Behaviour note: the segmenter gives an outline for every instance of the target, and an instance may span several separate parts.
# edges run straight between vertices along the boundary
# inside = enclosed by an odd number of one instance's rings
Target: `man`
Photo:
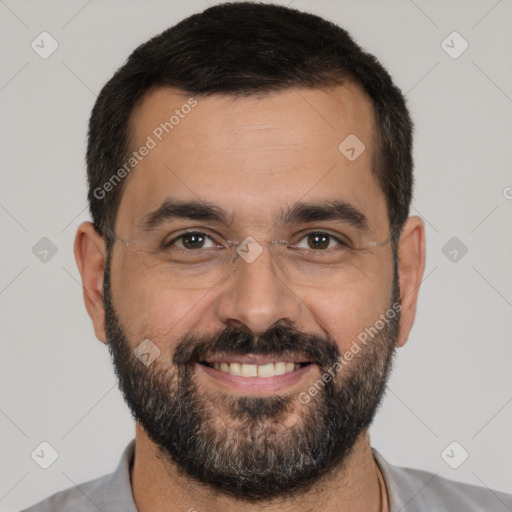
[[[418,292],[425,266],[425,237],[422,219],[408,215],[412,192],[412,124],[402,95],[378,61],[360,49],[344,30],[318,17],[280,6],[242,3],[214,6],[185,20],[139,47],[102,90],[91,115],[87,155],[90,206],[93,222],[81,224],[76,235],[75,254],[83,283],[85,303],[98,338],[109,347],[121,390],[136,422],[136,436],[126,449],[115,473],[56,494],[28,511],[243,511],[499,511],[512,506],[511,496],[439,478],[425,472],[393,467],[370,444],[368,430],[383,396],[395,349],[405,344],[414,321]]]

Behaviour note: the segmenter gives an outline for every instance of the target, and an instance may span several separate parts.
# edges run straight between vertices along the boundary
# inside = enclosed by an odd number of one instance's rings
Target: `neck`
[[[268,512],[278,510],[285,512],[300,510],[306,511],[339,512],[379,512],[382,507],[377,469],[371,450],[369,438],[366,432],[358,439],[344,466],[342,471],[335,471],[325,476],[307,492],[300,495],[260,503],[249,503],[217,492],[189,478],[159,455],[157,447],[147,436],[144,430],[137,423],[136,428],[135,457],[131,471],[132,489],[135,503],[139,512],[156,512],[199,511],[220,512],[225,510],[251,512]]]

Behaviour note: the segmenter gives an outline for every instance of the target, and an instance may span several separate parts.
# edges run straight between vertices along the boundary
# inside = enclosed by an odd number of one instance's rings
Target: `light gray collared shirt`
[[[382,473],[386,485],[390,512],[512,512],[512,495],[507,494],[476,486],[460,483],[443,478],[428,472],[413,469],[397,467],[390,464],[378,453],[376,449],[372,448],[373,455]],[[133,499],[130,477],[130,468],[134,458],[135,440],[134,438],[124,450],[117,468],[113,473],[87,482],[54,494],[21,512],[138,512]]]

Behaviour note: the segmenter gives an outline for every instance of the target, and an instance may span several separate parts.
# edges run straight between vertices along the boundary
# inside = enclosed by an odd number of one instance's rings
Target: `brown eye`
[[[308,235],[308,244],[311,249],[327,249],[329,245],[330,237],[325,234],[315,234],[317,233]]]
[[[337,237],[331,234],[322,232],[312,232],[304,236],[301,240],[295,247],[315,250],[320,251],[329,249],[334,248],[337,244],[339,247],[337,248],[343,248],[347,246],[344,242]],[[304,246],[302,240],[307,240],[307,247]],[[332,242],[336,242],[333,246]]]
[[[182,245],[188,249],[193,249],[202,248],[206,238],[203,234],[199,233],[188,233],[181,236]]]
[[[217,244],[215,244],[211,237],[201,232],[187,232],[182,234],[163,244],[163,247],[167,249],[173,246],[175,246],[180,249],[193,250],[217,247]],[[205,248],[204,244],[210,242],[211,246]]]

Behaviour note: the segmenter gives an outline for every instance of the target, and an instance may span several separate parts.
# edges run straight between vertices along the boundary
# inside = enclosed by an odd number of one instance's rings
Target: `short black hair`
[[[102,89],[93,108],[89,124],[87,155],[88,197],[95,230],[104,236],[113,229],[125,180],[121,180],[105,194],[103,187],[130,156],[130,116],[135,106],[147,92],[155,87],[171,87],[180,89],[186,94],[203,97],[217,93],[235,96],[246,96],[295,87],[321,88],[350,81],[360,86],[371,99],[374,108],[375,138],[372,159],[372,170],[386,198],[388,216],[394,248],[409,213],[413,184],[412,138],[414,128],[402,93],[393,83],[389,74],[374,56],[362,50],[343,28],[318,16],[279,5],[249,2],[219,4],[191,16],[139,46]]]

